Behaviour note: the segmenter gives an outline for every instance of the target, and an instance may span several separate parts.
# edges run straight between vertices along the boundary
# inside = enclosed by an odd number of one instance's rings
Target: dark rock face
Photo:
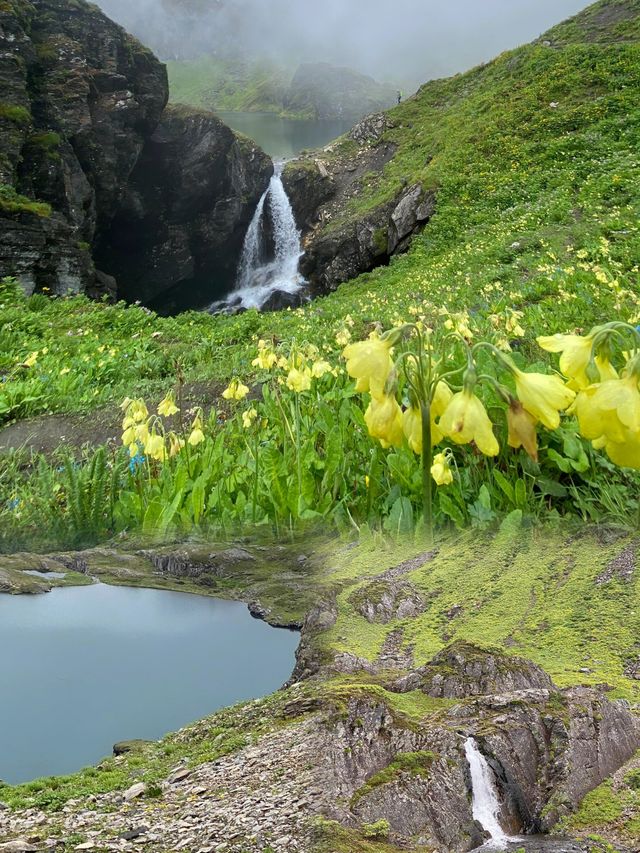
[[[149,140],[132,175],[123,201],[111,227],[99,244],[97,255],[103,268],[118,280],[120,294],[127,300],[139,299],[148,304],[160,299],[166,307],[196,307],[198,303],[208,304],[224,293],[233,283],[245,233],[259,199],[266,188],[273,172],[271,160],[254,144],[238,137],[214,115],[180,107],[168,107],[156,131]]]
[[[211,114],[174,108],[165,111],[168,95],[167,71],[151,52],[85,0],[15,0],[0,5],[0,276],[16,275],[27,292],[108,294],[149,303],[166,300],[166,308],[195,307],[201,302],[197,289],[204,289],[210,301],[232,283],[246,226],[273,170],[269,159],[256,146],[238,137]]]
[[[298,226],[302,229],[304,254],[300,268],[314,294],[322,294],[359,275],[389,263],[390,258],[407,250],[413,237],[426,225],[435,211],[435,195],[418,184],[403,188],[395,198],[359,214],[349,213],[350,202],[356,198],[367,175],[382,170],[395,154],[395,147],[384,140],[384,133],[392,124],[387,114],[379,113],[367,117],[357,124],[349,135],[360,148],[355,155],[344,158],[324,158],[319,154],[297,160],[286,167],[283,174],[283,182],[292,204]]]
[[[0,115],[0,180],[4,188],[0,203],[0,275],[17,275],[28,292],[48,287],[55,294],[105,288],[105,279],[97,279],[89,247],[96,235],[107,228],[120,203],[127,182],[147,139],[157,124],[168,97],[166,71],[152,54],[91,5],[71,0],[16,0],[0,7],[0,81],[4,103]],[[51,213],[35,210],[28,200],[33,198],[50,205]],[[15,205],[3,203],[13,192],[25,197]]]
[[[320,119],[348,118],[355,121],[364,115],[390,107],[395,102],[396,92],[389,87],[379,84],[372,78],[347,68],[333,66],[327,63],[308,63],[299,67],[284,98],[284,108],[293,113],[299,113]]]

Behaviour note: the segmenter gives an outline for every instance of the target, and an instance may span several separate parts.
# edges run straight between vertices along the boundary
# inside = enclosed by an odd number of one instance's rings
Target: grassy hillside
[[[265,60],[254,64],[226,60],[210,56],[188,61],[168,61],[167,66],[169,77],[171,101],[207,109],[249,112],[268,112],[281,113],[283,109],[283,98],[294,72]]]
[[[209,426],[227,447],[228,461],[215,458],[225,472],[235,462],[243,475],[226,475],[224,491],[212,481],[205,485],[205,506],[195,516],[231,525],[251,519],[285,525],[331,519],[347,526],[371,523],[403,524],[407,500],[419,507],[421,475],[409,449],[375,454],[363,427],[363,404],[345,373],[340,355],[345,342],[365,337],[377,323],[386,328],[417,318],[439,330],[447,323],[510,348],[519,366],[541,370],[558,365],[535,344],[537,335],[582,330],[613,319],[639,323],[640,106],[639,0],[603,0],[537,41],[460,76],[430,83],[390,114],[394,124],[385,137],[398,148],[382,174],[368,174],[343,216],[355,218],[417,180],[437,192],[437,211],[408,254],[299,310],[263,316],[251,312],[229,319],[194,313],[163,320],[137,307],[95,305],[82,298],[52,301],[39,294],[25,301],[6,285],[0,309],[0,370],[6,377],[0,393],[0,414],[7,422],[50,412],[88,412],[99,406],[113,408],[125,395],[158,401],[177,379],[219,390],[234,376],[244,381],[260,399],[263,381],[273,388],[260,415],[269,426],[253,438],[269,451],[258,473],[242,419],[244,405],[223,401]],[[539,466],[506,449],[496,460],[501,479],[476,456],[454,454],[460,475],[455,485],[441,490],[440,520],[487,525],[518,507],[538,519],[550,513],[574,514],[583,519],[633,519],[639,499],[637,474],[619,469],[576,438],[576,424],[569,419],[561,435],[542,434]],[[42,513],[67,513],[70,484],[57,484],[64,498],[50,503],[57,467],[4,454],[0,475],[4,537],[40,529]],[[300,398],[285,387],[285,375],[271,375],[255,364],[259,339],[269,341],[283,359],[299,348],[310,366],[322,356],[334,370]],[[178,500],[173,486],[154,484],[155,501]],[[142,510],[129,507],[123,517],[140,522]],[[335,435],[340,435],[342,459],[336,463]],[[335,147],[334,156],[355,143],[343,140]],[[261,481],[258,496],[249,482],[252,476]],[[37,364],[21,366],[36,351]],[[504,448],[505,426],[497,428]],[[292,425],[300,417],[297,441]],[[499,413],[500,401],[487,400]],[[194,519],[186,509],[185,525]]]

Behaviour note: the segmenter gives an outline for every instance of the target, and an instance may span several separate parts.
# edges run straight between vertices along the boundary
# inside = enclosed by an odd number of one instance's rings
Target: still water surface
[[[131,739],[156,739],[222,707],[273,692],[291,675],[298,634],[276,629],[252,618],[243,604],[178,593],[97,585],[91,587],[59,589],[42,596],[0,596],[0,780],[14,784],[42,776],[71,773],[108,755],[114,742]]]
[[[349,130],[355,122],[351,120],[338,119],[328,120],[295,120],[282,118],[272,113],[238,112],[221,111],[216,114],[233,129],[253,139],[268,155],[277,160],[289,159],[298,155],[303,150],[323,147]]]

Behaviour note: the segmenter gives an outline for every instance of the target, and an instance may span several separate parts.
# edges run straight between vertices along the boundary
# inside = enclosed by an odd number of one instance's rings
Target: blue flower
[[[146,458],[143,454],[138,454],[130,460],[129,469],[132,474],[135,474],[138,468],[143,466],[146,462]]]
[[[9,509],[14,511],[17,510],[20,505],[20,500],[16,498],[15,498],[11,500],[7,503]]]

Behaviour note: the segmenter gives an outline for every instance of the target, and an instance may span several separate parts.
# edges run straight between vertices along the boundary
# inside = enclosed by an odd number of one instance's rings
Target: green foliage
[[[171,61],[167,63],[170,87],[170,98],[172,102],[210,109],[249,112],[253,111],[283,113],[283,97],[291,77],[291,72],[275,63],[265,60],[251,64],[239,61],[232,61],[206,55],[195,60],[183,61]]]
[[[50,218],[52,210],[50,204],[43,202],[39,202],[25,196],[19,194],[12,186],[5,184],[0,184],[0,213],[14,214],[17,213],[31,213],[43,218]]]
[[[399,754],[387,767],[370,777],[364,785],[356,791],[351,800],[350,807],[354,808],[359,802],[377,788],[391,783],[403,775],[414,776],[429,776],[433,763],[437,757],[433,752],[421,751],[423,752],[403,753]],[[383,838],[387,836],[389,829],[387,824],[387,833],[382,835],[368,834],[363,827],[363,834],[369,838]]]
[[[378,840],[383,840],[387,839],[390,833],[390,826],[387,820],[382,819],[370,824],[364,824],[361,829],[363,837],[367,839]]]
[[[31,114],[29,110],[23,106],[4,103],[0,103],[0,120],[5,120],[20,126],[28,125],[31,121]]]

